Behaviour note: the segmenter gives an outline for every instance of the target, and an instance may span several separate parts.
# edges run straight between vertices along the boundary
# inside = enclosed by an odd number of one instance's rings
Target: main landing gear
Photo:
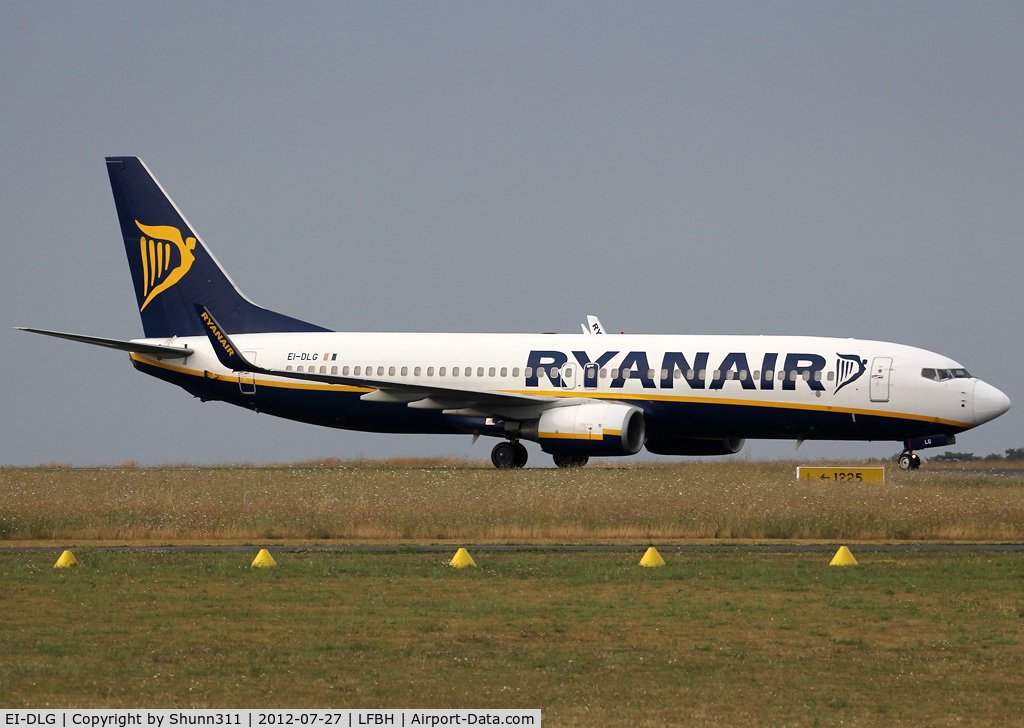
[[[525,466],[528,459],[528,453],[524,445],[517,441],[503,441],[495,445],[491,453],[491,460],[493,465],[498,469],[517,469]]]
[[[554,464],[560,468],[572,468],[583,467],[588,463],[589,459],[587,455],[563,455],[555,454],[553,457]]]
[[[905,450],[900,455],[898,459],[899,467],[904,470],[917,470],[921,465],[921,458],[915,453]]]
[[[496,469],[519,469],[526,465],[528,458],[528,453],[524,445],[518,441],[502,441],[495,445],[491,452],[491,461]],[[575,468],[585,466],[590,459],[585,455],[573,455],[555,454],[553,458],[554,464],[560,468]]]

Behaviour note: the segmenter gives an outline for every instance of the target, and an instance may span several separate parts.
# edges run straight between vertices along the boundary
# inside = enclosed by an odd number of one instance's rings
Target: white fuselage
[[[650,437],[732,436],[813,439],[899,439],[927,434],[954,433],[974,427],[1006,411],[1010,401],[995,388],[967,374],[959,363],[936,353],[898,344],[852,339],[762,336],[358,333],[313,332],[235,335],[233,341],[259,368],[314,372],[464,390],[526,394],[580,400],[626,401],[644,409]],[[225,399],[282,416],[305,420],[300,411],[276,411],[287,394],[344,393],[361,396],[373,390],[234,372],[221,365],[206,337],[185,337],[173,341],[196,352],[185,360],[157,361],[155,357],[132,354],[138,367],[196,390],[185,382],[220,383],[220,392],[210,389],[210,398]],[[350,396],[345,402],[346,415],[336,426],[385,431],[418,431],[397,421],[382,424],[381,417],[401,421],[403,403],[382,415],[380,404]],[[881,417],[878,428],[857,425],[857,417]],[[324,425],[325,411],[312,406],[309,420]],[[237,396],[225,396],[224,383],[237,388]]]

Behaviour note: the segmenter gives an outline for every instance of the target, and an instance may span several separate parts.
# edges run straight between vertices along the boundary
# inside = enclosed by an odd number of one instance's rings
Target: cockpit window
[[[922,371],[922,377],[936,381],[946,381],[955,378],[972,378],[967,369],[942,369],[924,368]]]

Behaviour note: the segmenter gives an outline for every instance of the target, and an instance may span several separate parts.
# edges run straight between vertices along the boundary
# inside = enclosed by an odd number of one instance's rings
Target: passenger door
[[[870,401],[875,402],[889,402],[889,384],[892,358],[886,357],[875,357],[872,362],[870,377]]]
[[[241,393],[249,395],[253,395],[256,391],[254,374],[251,372],[237,372],[239,379],[239,385]],[[256,365],[256,352],[250,351],[243,351],[243,356],[252,364]]]

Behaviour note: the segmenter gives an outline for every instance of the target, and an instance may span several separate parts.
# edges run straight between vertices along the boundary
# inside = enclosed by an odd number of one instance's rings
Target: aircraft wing
[[[15,329],[98,346],[166,358],[184,358],[192,355],[195,351],[183,346],[159,345],[130,341],[89,336],[23,327],[14,327]]]
[[[336,385],[375,389],[361,397],[366,401],[404,403],[413,408],[451,410],[474,410],[488,414],[506,413],[526,407],[544,406],[559,402],[560,398],[546,396],[478,390],[411,383],[363,377],[340,376],[313,372],[300,372],[260,367],[248,361],[219,325],[206,307],[196,303],[195,307],[208,337],[221,364],[235,371],[243,371],[284,378],[319,382]]]

